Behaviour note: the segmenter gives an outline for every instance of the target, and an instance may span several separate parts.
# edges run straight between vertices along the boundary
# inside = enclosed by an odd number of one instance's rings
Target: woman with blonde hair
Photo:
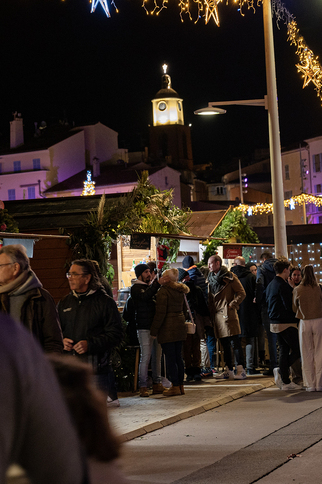
[[[182,345],[187,335],[185,325],[185,302],[184,295],[190,291],[186,285],[178,282],[178,278],[179,274],[178,269],[169,269],[163,272],[162,276],[168,276],[170,280],[161,286],[156,295],[156,311],[150,331],[151,337],[157,337],[158,341],[161,345],[166,358],[167,372],[169,379],[172,383],[172,387],[163,391],[163,395],[167,396],[171,396],[184,394],[183,379],[184,381],[184,363],[182,357]]]
[[[322,294],[321,289],[315,278],[314,271],[312,265],[306,265],[302,272],[302,280],[300,284],[293,289],[293,310],[296,314],[296,317],[300,319],[299,330],[299,338],[302,363],[303,382],[307,391],[322,391]]]

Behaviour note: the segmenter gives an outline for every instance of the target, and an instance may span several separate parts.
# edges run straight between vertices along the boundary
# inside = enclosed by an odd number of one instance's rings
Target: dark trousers
[[[270,326],[271,322],[268,315],[267,310],[267,306],[263,305],[261,309],[261,320],[266,332],[268,342],[270,361],[270,370],[274,369],[277,365],[277,348],[276,343],[277,339],[276,334],[271,332],[270,330]]]
[[[168,378],[174,386],[182,385],[184,378],[184,363],[182,357],[182,341],[176,341],[178,342],[165,343],[161,344],[163,352],[165,356],[166,360],[166,367]]]
[[[231,336],[223,338],[219,338],[222,345],[224,353],[224,357],[225,363],[229,370],[233,370],[232,349],[233,351],[235,360],[237,363],[237,365],[241,365],[245,368],[244,354],[241,345],[241,339],[239,335]]]
[[[110,364],[106,373],[104,373],[96,375],[96,380],[98,388],[108,395],[112,400],[118,399],[117,398],[117,393],[116,386],[114,370]]]
[[[277,339],[279,346],[279,364],[281,377],[284,384],[289,384],[290,382],[289,374],[291,365],[300,358],[300,349],[299,344],[298,329],[294,327],[289,327],[281,332],[277,334]]]
[[[187,375],[195,375],[200,373],[201,352],[200,351],[200,339],[197,332],[194,334],[187,334],[187,338],[184,342],[183,345],[184,359],[186,371]]]

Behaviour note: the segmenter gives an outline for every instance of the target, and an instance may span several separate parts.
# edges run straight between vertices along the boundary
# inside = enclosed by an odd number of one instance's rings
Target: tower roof
[[[162,75],[161,82],[161,89],[156,93],[155,98],[155,99],[164,98],[170,97],[177,98],[179,97],[178,93],[171,87],[171,76],[166,73],[167,67],[166,63],[162,66],[163,68],[164,74]]]

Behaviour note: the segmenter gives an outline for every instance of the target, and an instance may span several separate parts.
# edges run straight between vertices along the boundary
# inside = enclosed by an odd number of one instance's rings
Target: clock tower
[[[161,88],[152,100],[153,114],[153,126],[149,128],[150,146],[150,154],[157,160],[165,160],[167,164],[175,168],[183,170],[192,170],[193,164],[190,128],[184,125],[183,105],[183,101],[175,90],[171,86],[171,78],[167,73],[167,64],[162,65],[163,73],[161,80]]]

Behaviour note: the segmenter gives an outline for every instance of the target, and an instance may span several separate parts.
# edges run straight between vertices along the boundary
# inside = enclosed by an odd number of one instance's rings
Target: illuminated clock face
[[[161,111],[165,111],[167,107],[166,103],[163,101],[161,101],[158,106],[158,109]]]

